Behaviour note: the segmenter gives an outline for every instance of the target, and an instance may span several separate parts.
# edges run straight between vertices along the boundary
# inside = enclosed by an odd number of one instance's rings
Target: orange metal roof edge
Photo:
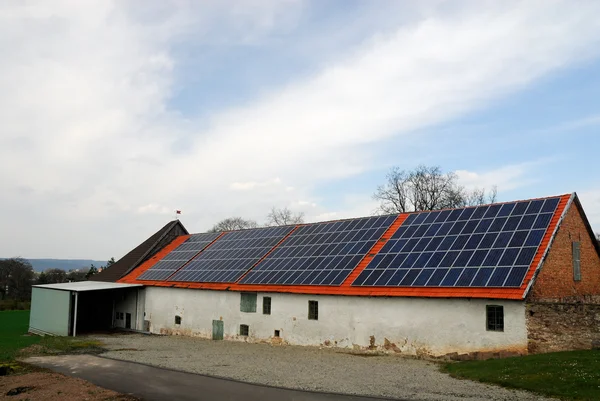
[[[377,243],[347,278],[341,286],[281,285],[265,285],[226,283],[202,283],[135,280],[145,271],[186,240],[190,236],[183,236],[179,237],[149,260],[123,278],[119,282],[129,283],[133,282],[150,286],[214,290],[246,291],[251,292],[269,292],[323,295],[406,297],[463,298],[486,298],[516,300],[523,299],[526,291],[550,243],[551,238],[572,195],[567,194],[559,196],[560,201],[528,272],[521,286],[517,288],[448,287],[352,287],[351,284],[383,246],[385,242]],[[408,216],[416,212],[398,214],[397,218],[380,239],[389,239],[402,225]],[[557,196],[527,199],[534,200],[553,198]],[[494,203],[499,204],[510,203],[519,201]],[[269,251],[274,250],[282,241]],[[298,227],[307,224],[299,224],[293,231]]]

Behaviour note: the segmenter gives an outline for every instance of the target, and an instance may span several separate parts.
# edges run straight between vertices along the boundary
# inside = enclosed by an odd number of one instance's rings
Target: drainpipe
[[[74,314],[73,333],[73,337],[76,337],[76,328],[77,320],[78,302],[78,292],[75,292],[75,303]]]

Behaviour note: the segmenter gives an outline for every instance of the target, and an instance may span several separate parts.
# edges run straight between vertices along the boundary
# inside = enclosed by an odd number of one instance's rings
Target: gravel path
[[[173,336],[156,336],[132,334],[126,335],[94,336],[104,343],[108,351],[103,356],[196,373],[288,388],[416,400],[469,400],[474,401],[503,400],[549,400],[542,397],[521,391],[516,391],[465,380],[458,380],[440,372],[435,363],[390,355],[372,356],[359,355],[337,349],[320,349],[312,347],[278,346],[227,341],[214,341],[197,338]]]

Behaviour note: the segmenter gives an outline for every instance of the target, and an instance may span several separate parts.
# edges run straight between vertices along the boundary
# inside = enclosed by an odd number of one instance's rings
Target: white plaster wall
[[[126,313],[131,313],[131,329],[141,330],[143,327],[143,309],[144,301],[143,297],[144,289],[133,288],[128,290],[123,290],[121,294],[117,295],[115,301],[115,305],[113,315],[113,327],[125,328],[126,324]],[[123,319],[116,319],[116,314],[114,312],[123,312]]]
[[[240,312],[240,292],[152,287],[145,287],[146,319],[150,321],[150,331],[154,333],[191,335],[212,338],[212,320],[223,320],[225,338],[252,341],[272,340],[275,330],[280,330],[281,339],[289,344],[306,345],[327,345],[343,347],[369,347],[372,335],[376,348],[383,348],[387,339],[388,349],[394,346],[403,353],[441,355],[451,352],[462,352],[508,350],[524,351],[527,346],[527,339],[524,302],[518,301],[382,297],[319,296],[276,293],[258,293],[257,313]],[[486,331],[486,305],[504,305],[505,332]],[[308,320],[308,300],[319,301],[319,321]],[[271,315],[262,315],[262,296],[270,296],[272,300]],[[250,334],[248,338],[238,336],[240,324],[249,324]],[[175,314],[182,316],[182,325],[175,325]]]

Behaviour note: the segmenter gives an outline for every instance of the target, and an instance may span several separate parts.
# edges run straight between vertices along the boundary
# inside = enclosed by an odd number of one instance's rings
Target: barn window
[[[280,330],[274,330],[274,337],[278,337],[276,338],[280,337]]]
[[[248,336],[249,334],[249,326],[244,324],[241,324],[240,327],[240,331],[239,329],[240,336]]]
[[[581,276],[580,253],[580,242],[576,241],[572,242],[572,253],[573,269],[573,273],[574,281],[581,281]]]
[[[180,325],[182,320],[181,316],[177,315],[175,317],[175,323],[176,325]]]
[[[255,313],[256,311],[257,299],[257,293],[241,293],[240,310],[242,312]]]
[[[271,297],[263,297],[263,314],[268,315],[272,314],[271,313]]]
[[[310,300],[308,302],[308,319],[311,320],[318,320],[318,301]]]
[[[486,305],[487,315],[487,331],[504,331],[504,319],[503,306],[495,305]]]

